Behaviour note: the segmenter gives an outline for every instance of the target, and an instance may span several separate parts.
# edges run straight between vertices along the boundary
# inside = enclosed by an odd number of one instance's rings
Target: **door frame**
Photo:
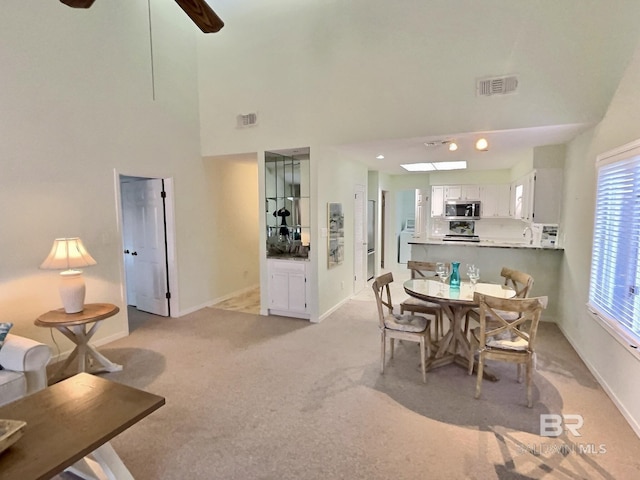
[[[367,264],[368,256],[367,233],[367,205],[366,186],[362,184],[355,184],[354,189],[354,270],[353,294],[356,294],[365,289],[367,282]],[[358,252],[360,246],[361,254],[360,256],[361,268],[360,272],[356,271],[357,264],[356,259]],[[359,224],[361,237],[359,246],[356,241],[357,235],[356,230]],[[357,207],[359,200],[358,195],[362,203],[362,207],[359,212]],[[356,217],[360,214],[360,218]]]
[[[164,179],[164,189],[166,193],[165,204],[165,222],[166,244],[167,273],[170,293],[169,306],[170,318],[179,318],[179,295],[177,266],[175,220],[175,206],[174,185],[172,177],[153,177],[131,173],[127,173],[114,169],[114,186],[116,205],[117,230],[119,234],[118,242],[119,248],[118,262],[120,277],[121,296],[125,306],[128,305],[125,268],[123,250],[124,252],[123,211],[122,206],[120,182],[122,176],[129,177],[137,177],[145,179]]]

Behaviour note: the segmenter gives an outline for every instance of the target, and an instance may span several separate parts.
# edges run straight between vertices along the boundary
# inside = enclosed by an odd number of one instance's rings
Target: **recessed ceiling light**
[[[457,161],[453,162],[444,162],[424,163],[402,164],[401,167],[408,171],[417,172],[436,171],[434,170],[442,171],[449,170],[466,169],[467,166],[466,161]]]
[[[376,156],[376,159],[381,160],[383,160],[385,158],[384,155],[380,154]]]
[[[487,151],[488,149],[488,142],[485,138],[482,138],[478,139],[475,145],[475,148],[478,150],[483,151]]]
[[[458,144],[452,141],[449,145],[448,147],[449,151],[456,151],[458,148]]]

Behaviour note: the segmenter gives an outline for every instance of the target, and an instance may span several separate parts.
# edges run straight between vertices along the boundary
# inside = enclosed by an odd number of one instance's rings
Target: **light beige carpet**
[[[114,439],[112,444],[136,479],[234,479],[313,480],[464,479],[632,479],[640,476],[640,441],[553,323],[541,326],[533,408],[527,408],[524,385],[515,382],[515,366],[493,365],[501,381],[484,383],[481,400],[473,399],[475,379],[455,364],[428,372],[427,385],[421,382],[417,345],[402,343],[382,376],[379,370],[379,338],[374,304],[366,293],[344,305],[320,324],[280,317],[268,317],[208,308],[176,320],[150,316],[130,335],[99,349],[110,359],[125,366],[123,371],[104,376],[166,397],[166,405]],[[585,419],[578,438],[566,433],[558,438],[540,437],[540,414],[579,414]]]

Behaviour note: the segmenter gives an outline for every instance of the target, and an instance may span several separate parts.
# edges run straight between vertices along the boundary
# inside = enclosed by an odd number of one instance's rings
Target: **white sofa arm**
[[[29,393],[45,388],[47,384],[46,366],[51,358],[51,351],[48,345],[20,336],[9,334],[6,337],[4,345],[0,349],[0,364],[4,369],[9,370],[24,372],[27,378],[27,389]]]

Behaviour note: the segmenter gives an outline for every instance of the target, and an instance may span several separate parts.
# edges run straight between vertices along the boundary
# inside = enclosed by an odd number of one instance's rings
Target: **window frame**
[[[591,259],[587,308],[592,317],[596,319],[605,329],[609,333],[631,353],[640,360],[640,334],[634,332],[618,319],[614,318],[600,308],[591,299],[593,270],[597,266],[594,262],[594,252],[596,240],[598,233],[597,229],[598,225],[597,221],[600,172],[601,168],[607,166],[628,161],[636,157],[640,157],[640,139],[634,141],[603,153],[597,156],[595,164],[596,172],[596,187],[593,216],[594,222],[593,230]],[[636,266],[636,273],[640,268],[640,266]]]

